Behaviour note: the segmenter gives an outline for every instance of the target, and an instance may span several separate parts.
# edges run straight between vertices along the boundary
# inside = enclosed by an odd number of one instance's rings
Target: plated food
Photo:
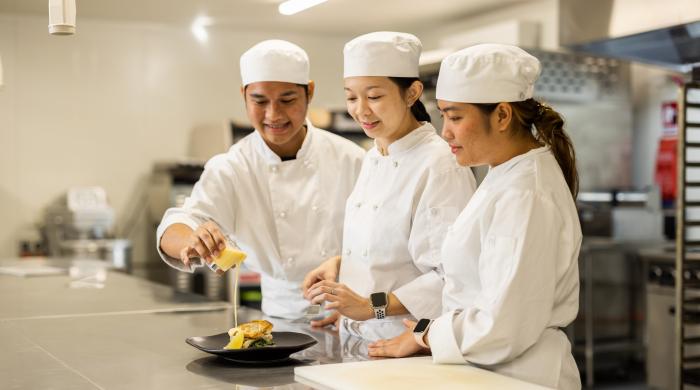
[[[261,347],[256,347],[250,346],[244,349],[242,343],[240,349],[228,349],[224,348],[230,341],[231,338],[227,332],[206,336],[194,336],[186,339],[187,344],[201,351],[218,356],[232,362],[247,364],[268,364],[272,362],[281,362],[288,361],[291,355],[317,344],[317,340],[313,337],[307,334],[295,332],[282,332],[274,331],[270,333],[273,336],[274,344]]]
[[[228,350],[233,349],[237,349],[256,348],[274,345],[272,332],[273,326],[269,321],[263,320],[253,320],[230,329],[228,332],[230,339],[228,343],[223,348]]]

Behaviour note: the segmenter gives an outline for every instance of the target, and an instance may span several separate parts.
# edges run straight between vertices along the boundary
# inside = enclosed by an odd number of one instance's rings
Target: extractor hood
[[[560,0],[559,25],[560,45],[569,49],[596,55],[659,65],[676,71],[685,73],[700,65],[700,0],[691,0]]]

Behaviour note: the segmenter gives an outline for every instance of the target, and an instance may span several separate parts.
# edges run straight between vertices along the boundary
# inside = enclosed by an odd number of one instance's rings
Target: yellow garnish
[[[247,256],[244,252],[234,249],[227,247],[222,251],[220,256],[213,261],[221,270],[226,271],[232,267],[240,265],[246,258]]]
[[[236,332],[230,339],[229,343],[225,346],[224,345],[224,349],[241,349],[242,346],[244,341],[244,336],[242,332]]]

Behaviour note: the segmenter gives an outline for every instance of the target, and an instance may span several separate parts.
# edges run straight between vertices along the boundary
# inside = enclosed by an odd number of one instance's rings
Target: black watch
[[[375,314],[375,319],[382,319],[386,317],[386,308],[388,304],[388,297],[387,293],[383,292],[375,292],[370,295],[370,299],[371,307]]]
[[[427,344],[425,344],[424,339],[425,334],[428,330],[433,321],[429,319],[423,318],[418,321],[415,326],[413,330],[414,337],[416,341],[421,347],[425,348],[429,348]]]

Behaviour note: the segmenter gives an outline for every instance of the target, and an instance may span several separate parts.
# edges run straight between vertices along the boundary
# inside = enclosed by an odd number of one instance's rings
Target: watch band
[[[425,333],[426,335],[427,329],[426,332],[418,333],[414,333],[414,337],[417,344],[421,346],[423,348],[431,348],[425,343],[424,339]]]
[[[433,322],[434,321],[430,320],[427,325],[425,329],[421,332],[415,332],[413,333],[416,343],[420,345],[423,348],[429,349],[430,348],[424,340],[425,336],[428,332],[429,329]]]
[[[377,319],[384,319],[386,316],[386,310],[389,303],[389,297],[387,293],[383,292],[376,292],[371,294],[370,295],[370,306],[374,313],[374,317]]]
[[[383,319],[387,316],[386,315],[385,307],[372,307],[373,310],[375,314],[375,318],[378,319]]]

